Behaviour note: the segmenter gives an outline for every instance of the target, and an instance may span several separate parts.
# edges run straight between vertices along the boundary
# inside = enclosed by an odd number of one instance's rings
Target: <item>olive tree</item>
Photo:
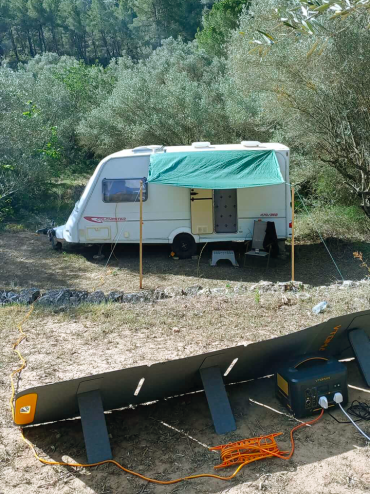
[[[36,57],[26,64],[20,64],[17,71],[4,65],[0,68],[0,211],[8,213],[12,210],[39,208],[47,191],[56,180],[86,158],[86,152],[77,145],[76,128],[84,114],[89,111],[109,95],[114,84],[116,67],[115,62],[105,69],[99,66],[87,66],[70,57],[60,57],[54,53]]]
[[[117,83],[109,98],[91,111],[81,123],[78,130],[81,143],[99,155],[106,155],[122,148],[154,143],[166,145],[175,145],[188,144],[194,141],[207,140],[213,142],[231,142],[246,137],[255,138],[256,134],[250,109],[247,101],[243,101],[242,115],[234,116],[234,111],[228,110],[230,104],[233,108],[238,105],[237,99],[230,97],[234,90],[225,74],[225,61],[209,56],[195,44],[188,44],[170,39],[163,42],[163,46],[154,51],[148,59],[135,63],[127,59],[118,59]]]
[[[42,186],[49,175],[49,171],[44,167],[38,150],[42,148],[46,137],[43,127],[40,123],[39,110],[30,99],[34,93],[35,82],[32,75],[24,73],[21,76],[8,68],[0,68],[0,113],[2,117],[0,121],[0,211],[8,210],[10,202],[13,198],[25,196],[31,198]]]
[[[351,189],[360,198],[363,209],[370,217],[370,49],[369,16],[354,13],[338,23],[332,21],[329,14],[320,18],[322,29],[317,34],[313,33],[309,36],[294,34],[289,26],[277,24],[273,14],[279,6],[275,0],[262,0],[254,2],[250,13],[242,15],[239,29],[234,32],[229,51],[229,71],[233,74],[238,90],[245,95],[249,93],[259,94],[259,110],[266,125],[278,132],[289,145],[299,149],[301,154],[310,156],[314,161],[333,168],[340,174],[343,183]],[[273,33],[270,47],[266,49],[262,42],[268,33]],[[257,43],[251,44],[250,39],[261,40],[261,46]]]

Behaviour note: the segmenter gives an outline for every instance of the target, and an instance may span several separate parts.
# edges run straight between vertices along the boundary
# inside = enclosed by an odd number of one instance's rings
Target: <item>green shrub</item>
[[[337,238],[350,241],[354,240],[368,242],[370,241],[370,235],[369,220],[360,207],[356,206],[347,206],[335,205],[337,206],[319,207],[310,210],[309,214],[303,213],[296,216],[295,229],[296,239],[300,241],[316,241],[320,239],[317,229],[324,238]]]

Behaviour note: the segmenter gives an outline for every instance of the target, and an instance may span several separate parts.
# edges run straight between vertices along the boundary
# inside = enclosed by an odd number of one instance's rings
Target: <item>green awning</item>
[[[150,161],[148,182],[189,188],[214,189],[232,189],[263,186],[274,185],[284,183],[275,151],[251,150],[245,151],[208,151],[165,153],[151,154]]]

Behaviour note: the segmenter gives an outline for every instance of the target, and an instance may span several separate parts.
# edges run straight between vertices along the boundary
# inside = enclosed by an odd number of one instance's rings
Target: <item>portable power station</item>
[[[281,402],[298,418],[302,418],[321,411],[321,406],[318,404],[320,397],[326,397],[329,408],[337,405],[333,399],[335,393],[340,392],[343,397],[343,407],[348,401],[347,376],[347,367],[332,357],[326,357],[315,355],[307,355],[296,358],[277,371],[275,378],[275,385],[276,395]]]

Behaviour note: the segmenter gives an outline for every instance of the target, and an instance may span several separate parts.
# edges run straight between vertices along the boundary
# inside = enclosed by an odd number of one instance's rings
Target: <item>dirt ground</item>
[[[55,288],[63,287],[88,290],[92,290],[96,287],[106,292],[113,290],[122,290],[126,292],[139,291],[139,262],[137,245],[117,245],[109,263],[109,269],[104,269],[111,250],[110,244],[105,246],[105,260],[97,261],[92,258],[98,251],[97,246],[89,247],[74,245],[61,252],[53,251],[46,236],[23,232],[21,233],[0,233],[0,288],[22,288],[26,287]],[[170,286],[182,287],[197,284],[207,287],[223,286],[237,282],[255,283],[261,280],[274,281],[285,281],[290,279],[291,273],[290,259],[271,259],[267,264],[267,258],[244,257],[245,247],[241,244],[230,244],[229,248],[236,249],[240,268],[234,268],[226,261],[215,268],[208,265],[212,249],[225,248],[225,244],[208,244],[203,253],[198,266],[198,260],[185,260],[181,261],[170,258],[170,247],[164,245],[144,246],[143,266],[144,276],[144,288],[151,289]],[[328,285],[340,277],[322,243],[296,246],[295,279],[315,286]],[[369,244],[352,244],[333,239],[328,241],[331,252],[344,278],[353,280],[362,279],[367,273],[353,257],[353,252],[359,250],[369,251]]]
[[[241,295],[184,297],[143,304],[119,304],[77,307],[59,313],[37,307],[23,327],[28,336],[20,348],[28,363],[17,385],[19,390],[32,386],[128,367],[174,359],[270,338],[293,332],[341,314],[370,309],[369,283],[342,290],[329,284],[333,272],[324,270],[322,246],[306,246],[316,258],[299,256],[300,280],[314,285],[305,301],[292,294],[285,298],[279,293],[263,293],[257,296],[249,290]],[[268,459],[245,466],[233,481],[223,482],[212,479],[199,479],[170,486],[150,484],[127,474],[110,465],[87,469],[41,465],[21,439],[19,431],[12,423],[8,402],[10,395],[9,373],[18,366],[17,356],[12,352],[11,344],[17,337],[17,325],[28,311],[25,307],[5,306],[0,309],[1,366],[0,381],[0,494],[71,494],[220,493],[228,492],[232,494],[269,492],[273,494],[364,493],[370,490],[370,449],[365,440],[351,425],[339,424],[326,414],[320,422],[296,432],[296,450],[292,460]],[[277,439],[281,449],[289,449],[289,431],[297,422],[287,414],[274,395],[273,379],[267,378],[226,387],[237,424],[237,431],[220,437],[214,431],[204,392],[196,393],[106,414],[114,458],[125,466],[148,476],[164,480],[191,474],[212,473],[219,459],[218,454],[208,451],[209,446],[280,431],[285,434]],[[57,253],[51,250],[46,239],[28,234],[29,242],[24,243],[24,234],[1,235],[3,261],[0,270],[0,285],[20,287],[35,286],[42,288],[61,286],[89,289],[101,277],[102,267],[85,254]],[[205,286],[225,286],[240,281],[251,284],[262,279],[289,280],[289,261],[258,267],[253,264],[245,268],[234,269],[226,265],[214,269],[201,262],[202,281],[196,277],[197,262],[169,260],[166,250],[156,248],[148,251],[146,283],[152,288],[175,285],[181,287],[199,283]],[[25,434],[42,457],[50,460],[82,462],[86,459],[80,420],[68,420],[25,429]],[[112,289],[135,290],[137,282],[137,252],[133,249],[130,254],[117,252],[121,265],[118,275],[107,276],[103,291]],[[335,253],[346,278],[364,279],[364,272],[352,258],[352,246],[339,245]],[[370,401],[370,390],[366,388],[355,362],[348,362],[350,400]],[[315,316],[311,306],[324,299],[329,302],[328,312]],[[362,422],[361,426],[369,435],[370,423]],[[223,470],[220,475],[229,475],[231,470]],[[341,421],[340,411],[334,414]]]

